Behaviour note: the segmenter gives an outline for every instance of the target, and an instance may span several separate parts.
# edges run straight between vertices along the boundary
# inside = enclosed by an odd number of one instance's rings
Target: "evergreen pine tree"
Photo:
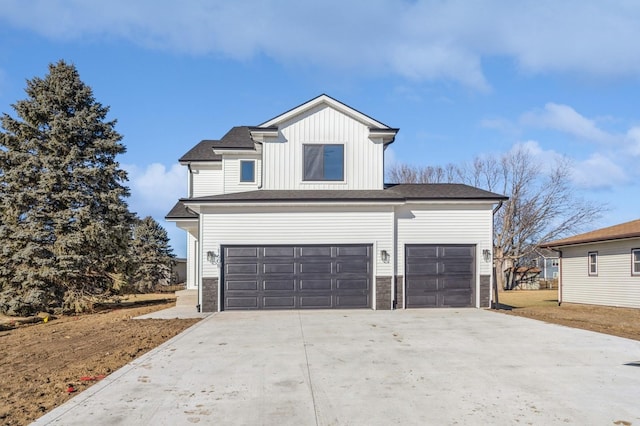
[[[128,178],[114,157],[125,152],[121,136],[114,130],[115,121],[106,121],[108,109],[95,100],[91,88],[82,82],[75,67],[61,61],[49,66],[49,73],[42,79],[37,77],[27,81],[26,98],[12,105],[18,118],[4,114],[1,119],[0,144],[0,251],[0,311],[11,314],[25,314],[56,308],[79,311],[89,307],[93,298],[108,291],[112,282],[110,276],[126,258],[130,234],[131,215],[124,200],[129,195],[124,183]]]
[[[137,220],[133,228],[133,238],[131,244],[131,254],[130,259],[132,267],[131,283],[135,290],[141,292],[153,291],[158,285],[170,283],[174,255],[169,244],[169,239],[166,230],[150,216]]]

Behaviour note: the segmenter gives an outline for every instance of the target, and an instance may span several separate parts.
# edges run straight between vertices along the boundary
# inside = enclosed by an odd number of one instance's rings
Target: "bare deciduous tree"
[[[416,166],[404,164],[396,164],[391,166],[387,174],[388,178],[391,183],[450,183],[461,182],[463,179],[463,170],[459,167],[450,163],[445,166]]]
[[[494,217],[494,234],[493,238],[495,274],[499,289],[512,289],[514,274],[509,274],[505,277],[504,272],[520,266],[519,261],[542,243],[574,233],[598,218],[606,209],[606,205],[582,199],[571,184],[571,168],[567,158],[540,164],[532,153],[523,147],[518,147],[502,156],[477,157],[472,163],[462,166],[430,167],[420,167],[397,165],[391,168],[388,176],[391,181],[397,183],[464,183],[508,196],[509,200],[505,201]]]

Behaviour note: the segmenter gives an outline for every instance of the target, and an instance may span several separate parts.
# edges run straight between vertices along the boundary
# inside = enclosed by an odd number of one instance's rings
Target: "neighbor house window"
[[[632,275],[640,275],[640,249],[633,249],[632,252]]]
[[[552,259],[552,267],[558,267],[559,265],[559,260],[557,259]]]
[[[251,160],[240,160],[240,182],[255,182],[255,161]]]
[[[344,145],[336,144],[309,144],[304,146],[304,181],[344,181]]]
[[[598,271],[597,266],[597,261],[598,253],[596,252],[589,252],[588,255],[588,268],[589,266],[588,273],[589,275],[593,276],[597,275]]]

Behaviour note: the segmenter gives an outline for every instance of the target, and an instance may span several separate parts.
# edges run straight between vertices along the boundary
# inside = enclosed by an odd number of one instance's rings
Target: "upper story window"
[[[552,259],[551,266],[554,267],[558,267],[559,265],[559,259]]]
[[[340,144],[304,144],[304,170],[303,172],[305,181],[344,181],[344,145]]]
[[[240,182],[255,182],[255,160],[240,160]]]
[[[640,275],[640,249],[632,249],[632,275]]]
[[[589,252],[588,255],[588,275],[592,276],[596,276],[598,272],[598,268],[597,264],[598,258],[598,253],[596,252]]]

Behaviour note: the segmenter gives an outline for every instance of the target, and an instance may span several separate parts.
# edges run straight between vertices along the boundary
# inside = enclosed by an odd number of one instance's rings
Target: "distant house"
[[[511,274],[515,274],[513,281],[513,289],[528,290],[536,290],[540,288],[540,277],[541,269],[533,266],[521,266],[509,268],[505,271],[505,274],[508,278]]]
[[[544,248],[552,249],[558,252],[560,256],[559,302],[565,302],[640,308],[640,219],[632,221],[544,244]]]
[[[540,288],[550,288],[553,284],[557,282],[559,275],[559,257],[558,253],[552,250],[544,248],[537,248],[520,263],[524,266],[528,266],[534,268],[539,268],[540,272],[538,276],[540,281]]]

